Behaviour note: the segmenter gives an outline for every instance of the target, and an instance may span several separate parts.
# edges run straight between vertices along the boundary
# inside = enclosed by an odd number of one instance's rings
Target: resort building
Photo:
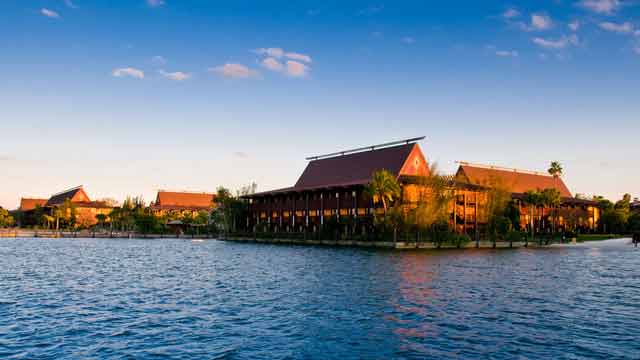
[[[54,209],[64,206],[68,202],[74,210],[76,218],[75,221],[76,226],[85,227],[94,226],[97,222],[96,215],[100,214],[109,215],[113,208],[104,202],[91,200],[82,186],[79,186],[53,195],[48,199],[26,198],[21,199],[20,209],[23,225],[39,225],[38,222],[36,211],[41,208],[43,214],[52,214]],[[67,209],[68,213],[73,210]]]
[[[49,199],[26,198],[21,198],[20,205],[18,210],[24,212],[34,210],[38,207],[44,207]]]
[[[429,176],[429,166],[418,143],[422,137],[307,158],[309,163],[296,183],[290,187],[244,196],[248,203],[247,228],[271,232],[319,232],[326,223],[338,224],[343,232],[362,233],[373,224],[374,214],[382,212],[381,205],[375,204],[365,190],[375,172],[383,169],[389,171],[401,185],[402,193],[401,205],[405,212],[417,206],[422,194],[430,191],[424,180]],[[561,210],[536,208],[534,214],[529,214],[529,207],[520,202],[521,220],[520,226],[523,230],[529,227],[531,222],[530,216],[534,216],[534,225],[539,232],[546,226],[545,219],[555,214],[557,221],[553,223],[561,227],[570,219],[589,229],[595,229],[599,215],[594,202],[574,199],[561,178],[537,173],[462,163],[456,175],[447,178],[447,190],[453,194],[449,210],[449,225],[457,232],[475,236],[486,223],[487,190],[495,181],[504,184],[515,200],[521,199],[525,191],[552,188],[560,192],[563,202]]]
[[[198,192],[175,192],[160,190],[157,194],[155,202],[151,203],[150,207],[155,216],[162,217],[166,216],[171,217],[197,216],[200,211],[209,212],[215,208],[215,194]]]
[[[419,179],[429,176],[429,166],[417,142],[424,138],[415,138],[402,141],[378,145],[308,158],[310,162],[296,183],[291,187],[259,193],[247,196],[249,213],[247,224],[250,229],[260,225],[268,231],[307,232],[317,232],[328,222],[351,223],[351,229],[345,230],[359,233],[372,224],[374,213],[382,211],[381,207],[373,203],[371,197],[366,194],[365,188],[371,180],[372,175],[379,170],[387,170],[396,177],[402,188],[402,202],[406,207],[416,206],[423,187]],[[471,184],[461,185],[455,189],[457,197],[464,208],[457,209],[452,205],[452,224],[460,231],[471,231],[477,227],[479,218],[477,205],[480,192],[480,188]]]
[[[75,210],[76,214],[76,224],[83,227],[93,226],[98,223],[96,216],[100,214],[108,216],[114,208],[103,201],[92,201],[87,194],[82,185],[77,187],[54,194],[47,202],[45,206],[47,208],[52,209],[63,206],[68,201]]]
[[[573,196],[564,182],[560,177],[538,172],[493,166],[461,162],[456,175],[457,181],[489,187],[502,187],[508,190],[520,208],[520,229],[527,229],[531,226],[532,218],[537,231],[549,231],[554,224],[561,229],[565,228],[568,222],[583,230],[595,230],[600,218],[600,211],[596,202],[577,198]],[[523,201],[527,191],[540,191],[545,189],[555,189],[559,193],[561,204],[557,209],[541,206],[534,207],[532,215],[531,207]]]

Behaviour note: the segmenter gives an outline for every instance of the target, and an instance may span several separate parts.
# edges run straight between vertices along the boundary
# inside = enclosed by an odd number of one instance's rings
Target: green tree
[[[542,197],[539,191],[534,191],[530,190],[524,193],[523,202],[526,206],[527,204],[530,208],[529,214],[530,218],[531,238],[533,242],[535,238],[535,211],[542,203]]]
[[[554,162],[551,162],[548,172],[549,174],[555,177],[559,177],[562,176],[563,172],[563,168],[560,162],[556,161],[552,161]]]
[[[552,233],[555,234],[557,213],[558,208],[562,205],[562,198],[560,192],[556,189],[552,188],[548,188],[540,191],[540,199],[543,206],[551,208],[552,212]]]
[[[13,226],[15,222],[14,218],[10,215],[8,211],[2,208],[0,208],[0,228],[9,227]]]
[[[97,224],[100,228],[104,228],[108,218],[108,216],[104,214],[97,214],[95,217],[97,221]]]
[[[212,217],[217,228],[222,230],[224,234],[228,234],[237,230],[237,226],[236,225],[238,217],[242,215],[246,210],[246,205],[244,201],[238,197],[234,197],[229,189],[222,187],[218,187],[215,199],[216,208]]]
[[[395,176],[386,170],[380,170],[372,173],[372,178],[368,185],[365,188],[365,193],[372,198],[374,204],[382,204],[383,206],[385,220],[386,218],[388,209],[393,202],[401,196],[401,188]]]

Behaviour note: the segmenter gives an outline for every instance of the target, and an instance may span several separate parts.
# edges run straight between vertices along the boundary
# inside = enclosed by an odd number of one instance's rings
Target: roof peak
[[[460,166],[464,166],[480,168],[485,169],[503,171],[524,174],[542,176],[549,177],[553,177],[552,175],[542,172],[526,170],[514,168],[504,167],[492,165],[484,164],[480,164],[461,161],[456,161]]]
[[[215,193],[210,192],[198,191],[194,191],[174,190],[168,190],[160,189],[159,188],[158,193],[171,193],[190,194],[197,194],[214,195]]]
[[[79,186],[74,187],[51,195],[51,197],[54,197],[60,195],[77,190],[82,189],[83,189],[83,185],[79,185]]]
[[[350,155],[360,153],[372,151],[379,150],[400,145],[405,145],[414,144],[425,139],[427,137],[423,136],[421,137],[411,138],[407,139],[363,147],[331,153],[329,154],[307,157],[306,160],[311,161],[321,160],[330,158],[341,157],[346,155]]]

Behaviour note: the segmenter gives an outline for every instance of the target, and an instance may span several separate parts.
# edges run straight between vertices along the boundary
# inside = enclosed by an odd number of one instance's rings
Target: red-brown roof
[[[295,185],[293,189],[306,189],[326,187],[346,186],[366,184],[370,181],[373,173],[379,170],[387,170],[396,176],[405,175],[428,175],[428,166],[418,144],[405,144],[405,145],[390,147],[311,161]]]
[[[153,208],[158,209],[173,209],[177,210],[196,209],[209,209],[214,206],[215,194],[207,193],[177,192],[159,191]]]
[[[24,211],[28,211],[33,210],[37,207],[39,206],[41,207],[45,206],[48,200],[46,199],[26,198],[22,198],[20,203],[20,207],[19,210]]]
[[[80,187],[73,188],[54,195],[47,201],[47,206],[54,206],[63,204],[66,200],[70,200],[72,202],[90,202],[90,199],[84,190],[82,186],[78,186]]]
[[[473,184],[479,185],[490,186],[496,182],[498,182],[503,186],[507,187],[512,193],[524,193],[528,191],[543,190],[548,188],[557,189],[562,197],[571,198],[571,193],[561,178],[539,173],[529,172],[486,166],[467,165],[463,164],[458,169],[457,176]]]

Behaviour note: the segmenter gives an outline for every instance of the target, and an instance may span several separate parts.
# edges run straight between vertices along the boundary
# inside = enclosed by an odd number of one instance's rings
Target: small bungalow
[[[160,190],[157,194],[156,201],[151,203],[150,207],[155,216],[161,217],[174,215],[178,217],[189,216],[196,217],[200,211],[204,211],[209,212],[215,208],[215,194],[211,193],[197,192],[175,192]]]

